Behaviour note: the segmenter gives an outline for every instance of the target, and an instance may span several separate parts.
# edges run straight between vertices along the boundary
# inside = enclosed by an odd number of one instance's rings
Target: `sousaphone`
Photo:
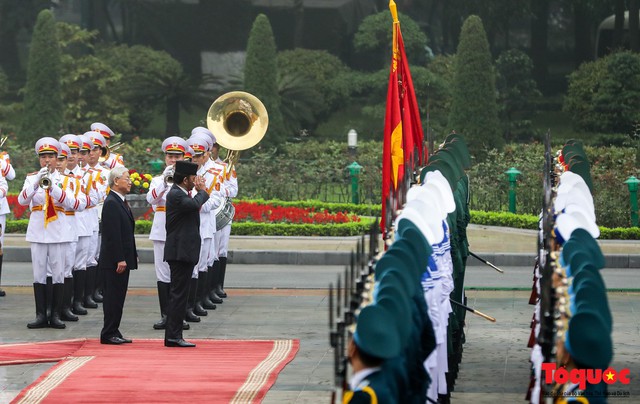
[[[240,91],[232,91],[224,94],[214,101],[207,114],[207,127],[214,134],[217,143],[228,150],[225,160],[229,166],[229,174],[233,170],[239,158],[240,151],[249,149],[259,143],[266,133],[268,126],[268,113],[262,102],[252,94]],[[215,212],[216,216],[216,231],[224,228],[233,218],[235,210],[229,197]]]

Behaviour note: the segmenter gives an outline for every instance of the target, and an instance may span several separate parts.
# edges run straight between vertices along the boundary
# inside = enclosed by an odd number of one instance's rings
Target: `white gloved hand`
[[[175,171],[175,167],[174,165],[170,165],[165,168],[162,174],[164,176],[162,177],[173,176]]]
[[[9,154],[5,152],[5,153],[0,154],[0,156],[1,156],[3,160],[8,161],[10,160],[10,156]]]
[[[43,177],[49,175],[49,171],[48,167],[43,167],[38,171],[37,178],[36,177],[38,184],[42,178]]]

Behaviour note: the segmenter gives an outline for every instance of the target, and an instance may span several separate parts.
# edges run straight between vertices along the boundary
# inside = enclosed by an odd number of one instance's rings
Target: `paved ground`
[[[234,265],[229,266],[227,281],[230,298],[184,334],[188,338],[296,338],[300,340],[300,350],[295,358],[280,374],[276,383],[266,396],[264,403],[329,403],[333,381],[333,356],[328,340],[326,287],[344,271],[344,266],[294,265]],[[469,305],[498,319],[496,324],[472,315],[467,316],[466,332],[467,336],[461,371],[451,399],[456,403],[485,403],[522,402],[529,379],[527,339],[533,307],[527,304],[531,285],[532,268],[528,257],[521,266],[502,266],[506,273],[502,275],[485,266],[469,266],[465,280]],[[31,263],[4,262],[2,282],[9,295],[0,299],[0,343],[35,341],[98,336],[102,320],[102,309],[92,310],[77,323],[69,323],[66,330],[28,330],[25,324],[34,318]],[[632,382],[627,386],[632,398],[620,402],[640,402],[640,281],[640,270],[632,268],[606,268],[602,273],[609,291],[609,298],[614,320],[615,368],[631,368]],[[133,338],[163,338],[162,332],[153,330],[152,323],[160,318],[152,264],[143,264],[132,275],[121,329],[126,336]],[[229,249],[239,251],[267,251],[284,250],[346,253],[354,249],[358,238],[262,237],[232,236]],[[468,235],[472,249],[478,253],[508,253],[535,254],[536,231],[470,226]],[[52,365],[38,364],[0,367],[0,403],[8,402]],[[599,241],[604,254],[640,254],[640,241]],[[8,235],[4,245],[11,247],[27,246],[22,235]],[[140,248],[151,247],[146,236],[139,236],[138,243]],[[212,364],[212,372],[221,371]]]
[[[343,267],[231,265],[228,272],[229,299],[184,335],[188,338],[298,338],[301,342],[298,355],[283,371],[265,399],[264,403],[329,403],[333,379],[333,357],[328,342],[326,286],[342,271]],[[532,309],[527,303],[529,292],[508,290],[468,290],[469,305],[497,318],[496,324],[471,315],[467,317],[467,339],[460,375],[452,397],[455,403],[474,403],[521,402],[528,382],[528,352],[526,346]],[[5,266],[2,280],[9,295],[0,299],[0,342],[35,341],[81,337],[98,337],[102,319],[102,309],[93,310],[78,323],[69,323],[66,330],[28,330],[25,324],[34,317],[30,264],[13,263]],[[614,319],[615,368],[629,367],[633,376],[632,383],[627,387],[634,403],[640,401],[640,329],[640,292],[609,292],[609,297]],[[153,271],[151,265],[143,265],[141,269],[133,273],[121,331],[130,338],[162,338],[162,332],[153,330],[151,325],[159,316]],[[467,278],[467,287],[514,288],[530,287],[531,267],[506,267],[504,276],[484,267],[470,267]],[[52,365],[46,364],[0,367],[0,403],[7,402]],[[637,287],[638,272],[627,269],[608,269],[603,272],[608,288],[620,290]]]

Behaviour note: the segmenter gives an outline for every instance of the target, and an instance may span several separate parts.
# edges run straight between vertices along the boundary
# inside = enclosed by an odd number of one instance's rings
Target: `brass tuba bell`
[[[215,135],[217,143],[229,150],[226,159],[232,167],[239,159],[239,151],[248,149],[256,145],[265,135],[268,125],[268,113],[262,102],[256,97],[249,93],[240,91],[232,91],[224,94],[214,101],[207,114],[207,127]]]

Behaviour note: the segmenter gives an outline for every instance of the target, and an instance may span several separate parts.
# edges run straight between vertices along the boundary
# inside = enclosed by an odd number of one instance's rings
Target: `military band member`
[[[227,294],[224,290],[224,282],[226,274],[228,248],[231,231],[232,222],[230,222],[215,233],[215,247],[216,251],[215,255],[218,259],[218,270],[213,269],[217,274],[214,289],[215,294],[222,298],[226,298]],[[211,154],[211,159],[215,164],[214,169],[219,176],[219,181],[223,183],[226,191],[226,203],[232,203],[231,199],[236,197],[238,193],[238,189],[237,176],[234,167],[230,167],[229,164],[220,159],[219,155],[220,145],[215,142]],[[221,206],[215,213],[225,206]]]
[[[219,265],[216,244],[217,224],[215,219],[217,211],[222,208],[224,203],[220,203],[222,204],[212,213],[214,218],[211,223],[214,234],[211,245],[207,263],[207,271],[205,292],[202,296],[201,304],[204,308],[208,308],[214,305],[223,303],[222,298],[214,292],[219,276]],[[217,141],[214,135],[207,128],[199,126],[194,128],[191,133],[193,137],[196,133],[209,139],[208,143],[208,149],[204,152],[205,162],[203,165],[204,170],[214,175],[216,179],[216,183],[222,183],[214,170],[215,164],[211,158],[212,151]],[[216,262],[218,265],[214,265]]]
[[[215,230],[215,217],[212,211],[221,204],[224,191],[212,173],[205,167],[208,160],[207,152],[212,144],[210,138],[205,135],[200,134],[196,134],[191,136],[187,142],[190,147],[194,150],[193,163],[198,165],[197,175],[204,177],[206,190],[210,197],[208,201],[203,205],[200,211],[200,236],[202,241],[199,260],[193,271],[189,296],[189,302],[187,312],[187,321],[199,321],[199,316],[208,315],[202,304],[204,302],[208,307],[215,308],[215,306],[212,302],[208,302],[206,291],[207,267]]]
[[[3,260],[2,247],[4,244],[4,237],[6,221],[6,216],[10,211],[9,205],[6,199],[6,190],[4,196],[0,197],[0,279],[1,281]],[[0,179],[1,177],[0,183],[13,180],[15,177],[15,171],[11,164],[9,154],[3,151],[4,152],[0,152]],[[2,297],[6,294],[4,290],[0,289],[0,297]]]
[[[61,149],[59,142],[55,139],[46,136],[36,142],[35,149],[41,167],[40,171],[29,174],[26,178],[23,188],[18,197],[18,202],[24,206],[30,206],[31,214],[25,239],[31,243],[31,254],[34,277],[34,293],[36,308],[36,320],[28,324],[28,328],[43,328],[49,326],[55,328],[66,328],[60,317],[63,299],[65,250],[73,239],[73,234],[66,230],[65,211],[78,209],[80,203],[71,191],[62,189],[61,185],[63,178],[55,169],[56,160]],[[50,318],[46,316],[46,291],[47,261],[50,266],[52,274],[53,290],[53,305]]]
[[[106,142],[106,151],[110,145],[110,141],[113,136],[115,136],[113,131],[106,125],[102,123],[96,122],[91,125],[91,130],[100,133],[104,138]],[[123,156],[114,152],[109,152],[108,158],[100,164],[106,169],[110,170],[118,166],[124,166]]]
[[[150,185],[146,198],[148,203],[151,204],[154,211],[154,217],[149,239],[153,241],[154,251],[154,263],[157,280],[157,285],[161,316],[161,320],[153,325],[153,329],[165,329],[166,323],[170,284],[170,268],[168,263],[164,261],[164,250],[166,238],[166,195],[173,183],[167,179],[174,176],[176,161],[183,160],[185,152],[188,147],[187,142],[183,139],[175,135],[164,140],[162,144],[162,150],[165,154],[165,160],[166,168],[162,174],[153,178]]]
[[[87,164],[84,168],[87,172],[87,179],[91,186],[95,186],[98,194],[98,203],[95,209],[90,209],[87,218],[92,230],[91,243],[87,262],[84,305],[85,308],[98,308],[97,303],[102,302],[102,296],[100,292],[103,284],[103,274],[97,272],[99,249],[100,245],[99,236],[99,227],[102,205],[105,198],[108,192],[108,180],[109,170],[99,164],[99,160],[107,146],[107,142],[102,134],[96,131],[90,131],[83,134],[90,139],[94,146],[89,152],[86,160]]]
[[[89,186],[87,172],[83,170],[78,163],[82,157],[88,155],[88,151],[93,148],[93,143],[89,137],[67,134],[60,138],[60,143],[68,146],[70,151],[64,173],[77,181],[74,192],[77,198],[84,197],[87,201],[86,209],[75,212],[74,219],[77,236],[77,240],[69,251],[69,261],[72,270],[73,286],[73,299],[71,312],[76,315],[86,315],[87,311],[83,306],[85,284],[86,280],[86,268],[91,240],[92,230],[88,222],[89,209],[95,208],[98,201],[98,194],[95,186]]]
[[[6,215],[11,212],[7,201],[6,200],[6,196],[8,192],[8,185],[7,181],[5,177],[0,175],[0,280],[2,273],[2,267],[3,255],[2,248],[4,244],[4,238],[6,219]],[[0,288],[0,297],[5,296],[6,293]]]

